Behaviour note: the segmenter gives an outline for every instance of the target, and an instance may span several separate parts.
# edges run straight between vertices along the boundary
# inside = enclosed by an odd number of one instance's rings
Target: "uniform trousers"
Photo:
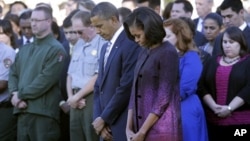
[[[73,141],[98,141],[99,139],[98,135],[96,134],[92,125],[93,119],[93,93],[91,93],[85,98],[86,100],[86,106],[82,109],[77,109],[71,108],[70,111],[70,140]]]
[[[10,102],[1,102],[0,105],[0,141],[16,141],[17,133],[17,119],[15,115],[13,115],[13,107]]]
[[[18,115],[18,128],[17,126],[18,133],[18,137],[17,135],[18,141],[58,141],[60,136],[60,130],[58,121],[50,117],[35,114],[27,113],[23,113]]]

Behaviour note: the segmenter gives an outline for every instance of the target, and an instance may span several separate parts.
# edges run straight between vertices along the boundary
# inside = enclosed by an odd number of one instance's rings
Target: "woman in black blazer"
[[[216,57],[212,58],[205,64],[204,68],[199,84],[198,93],[203,100],[206,110],[207,117],[209,128],[209,136],[211,141],[215,141],[219,140],[223,137],[234,137],[236,129],[250,129],[250,74],[250,57],[244,36],[242,31],[237,27],[230,27],[225,30],[223,37],[221,41],[222,49],[223,53]]]

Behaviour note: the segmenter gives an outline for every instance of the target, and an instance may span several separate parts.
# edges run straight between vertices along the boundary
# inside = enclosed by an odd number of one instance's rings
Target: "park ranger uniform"
[[[16,118],[13,114],[13,107],[10,101],[10,95],[8,91],[7,84],[5,88],[1,88],[0,93],[0,140],[3,141],[16,141]],[[15,56],[16,54],[14,49],[13,48],[2,43],[0,43],[0,82],[1,84],[4,80],[6,84],[7,83],[9,74],[9,69],[13,62],[14,62]]]

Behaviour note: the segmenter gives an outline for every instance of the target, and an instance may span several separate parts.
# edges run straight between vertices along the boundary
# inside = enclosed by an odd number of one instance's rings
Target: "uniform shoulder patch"
[[[13,61],[9,58],[5,58],[3,61],[5,68],[9,68],[11,66],[12,62]]]
[[[64,58],[64,54],[61,52],[59,53],[58,54],[58,62],[62,62]]]

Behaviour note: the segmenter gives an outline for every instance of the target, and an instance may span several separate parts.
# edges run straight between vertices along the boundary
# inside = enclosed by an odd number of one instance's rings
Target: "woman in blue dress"
[[[175,46],[179,54],[180,59],[179,68],[180,84],[181,106],[181,116],[183,132],[183,141],[206,141],[208,140],[206,120],[203,108],[200,100],[197,94],[196,95],[197,86],[202,70],[202,63],[200,59],[198,49],[195,45],[193,38],[192,33],[189,27],[185,21],[180,19],[170,19],[165,21],[164,22],[164,26],[166,33],[165,39],[167,40]]]

